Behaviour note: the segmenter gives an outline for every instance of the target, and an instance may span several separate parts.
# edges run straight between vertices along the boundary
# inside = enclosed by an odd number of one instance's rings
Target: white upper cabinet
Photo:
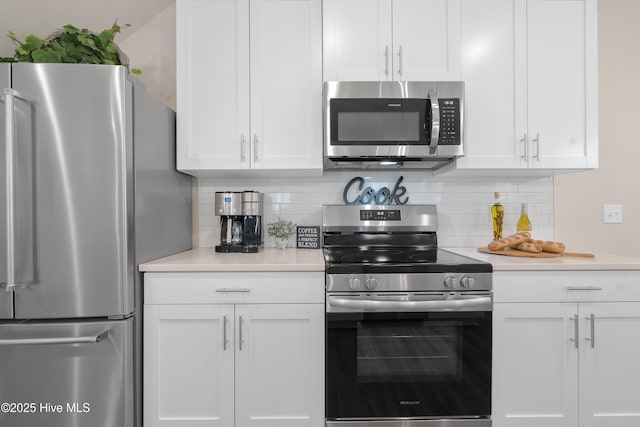
[[[177,166],[179,170],[232,169],[249,168],[248,154],[249,121],[249,0],[178,0],[176,6],[176,20],[177,43],[176,47],[177,97]],[[244,152],[241,142],[244,137]]]
[[[252,0],[250,13],[251,31],[251,132],[252,168],[267,169],[299,169],[322,170],[322,64],[321,49],[322,37],[321,0]]]
[[[520,54],[516,59],[519,69],[516,75],[527,75],[526,81],[528,122],[526,128],[524,121],[525,111],[518,111],[517,132],[523,135],[526,131],[529,144],[527,158],[530,167],[551,169],[556,168],[588,168],[597,166],[597,122],[598,118],[597,93],[597,0],[528,0],[517,2],[516,14],[526,16],[527,33],[526,58],[522,53],[523,49],[516,49]],[[523,108],[525,103],[516,103],[517,107]]]
[[[577,170],[597,167],[598,158],[597,95],[597,5],[594,0],[462,0],[462,76],[466,84],[465,157],[456,160],[457,169],[518,169]]]
[[[227,175],[231,172],[265,170],[274,174],[281,170],[320,173],[322,169],[322,49],[321,0],[177,0],[177,107],[178,169],[196,175]]]
[[[465,156],[457,160],[457,168],[517,168],[525,166],[519,154],[518,136],[516,132],[515,93],[515,76],[514,0],[462,0],[462,69],[465,86],[464,148]]]
[[[409,80],[459,80],[461,75],[460,62],[460,0],[323,0],[323,38],[324,80],[359,81]]]

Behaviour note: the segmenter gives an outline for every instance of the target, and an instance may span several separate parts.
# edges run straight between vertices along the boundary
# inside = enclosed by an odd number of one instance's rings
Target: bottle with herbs
[[[500,200],[500,193],[495,191],[494,195],[495,201],[491,208],[491,214],[493,230],[493,234],[494,240],[502,238],[503,225],[504,217],[504,207]]]

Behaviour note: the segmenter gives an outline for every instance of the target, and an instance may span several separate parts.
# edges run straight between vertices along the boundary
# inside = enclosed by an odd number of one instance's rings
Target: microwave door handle
[[[431,133],[431,140],[429,146],[429,154],[434,155],[436,151],[439,140],[440,126],[440,120],[439,101],[435,91],[429,90],[428,94],[431,105],[432,114]]]

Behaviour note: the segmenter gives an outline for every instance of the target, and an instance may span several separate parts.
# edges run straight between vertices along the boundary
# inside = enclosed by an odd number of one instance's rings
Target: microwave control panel
[[[440,117],[440,132],[438,144],[441,145],[461,145],[461,136],[460,127],[461,123],[460,100],[457,98],[443,98],[439,99]]]

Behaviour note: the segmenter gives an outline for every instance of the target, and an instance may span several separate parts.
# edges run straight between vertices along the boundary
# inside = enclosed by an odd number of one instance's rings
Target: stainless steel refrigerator
[[[0,65],[0,86],[3,90],[0,109],[0,352],[0,426],[23,427],[130,427],[140,425],[142,275],[137,272],[138,263],[191,248],[191,178],[175,171],[175,113],[151,97],[137,81],[129,76],[123,66],[21,63]]]

